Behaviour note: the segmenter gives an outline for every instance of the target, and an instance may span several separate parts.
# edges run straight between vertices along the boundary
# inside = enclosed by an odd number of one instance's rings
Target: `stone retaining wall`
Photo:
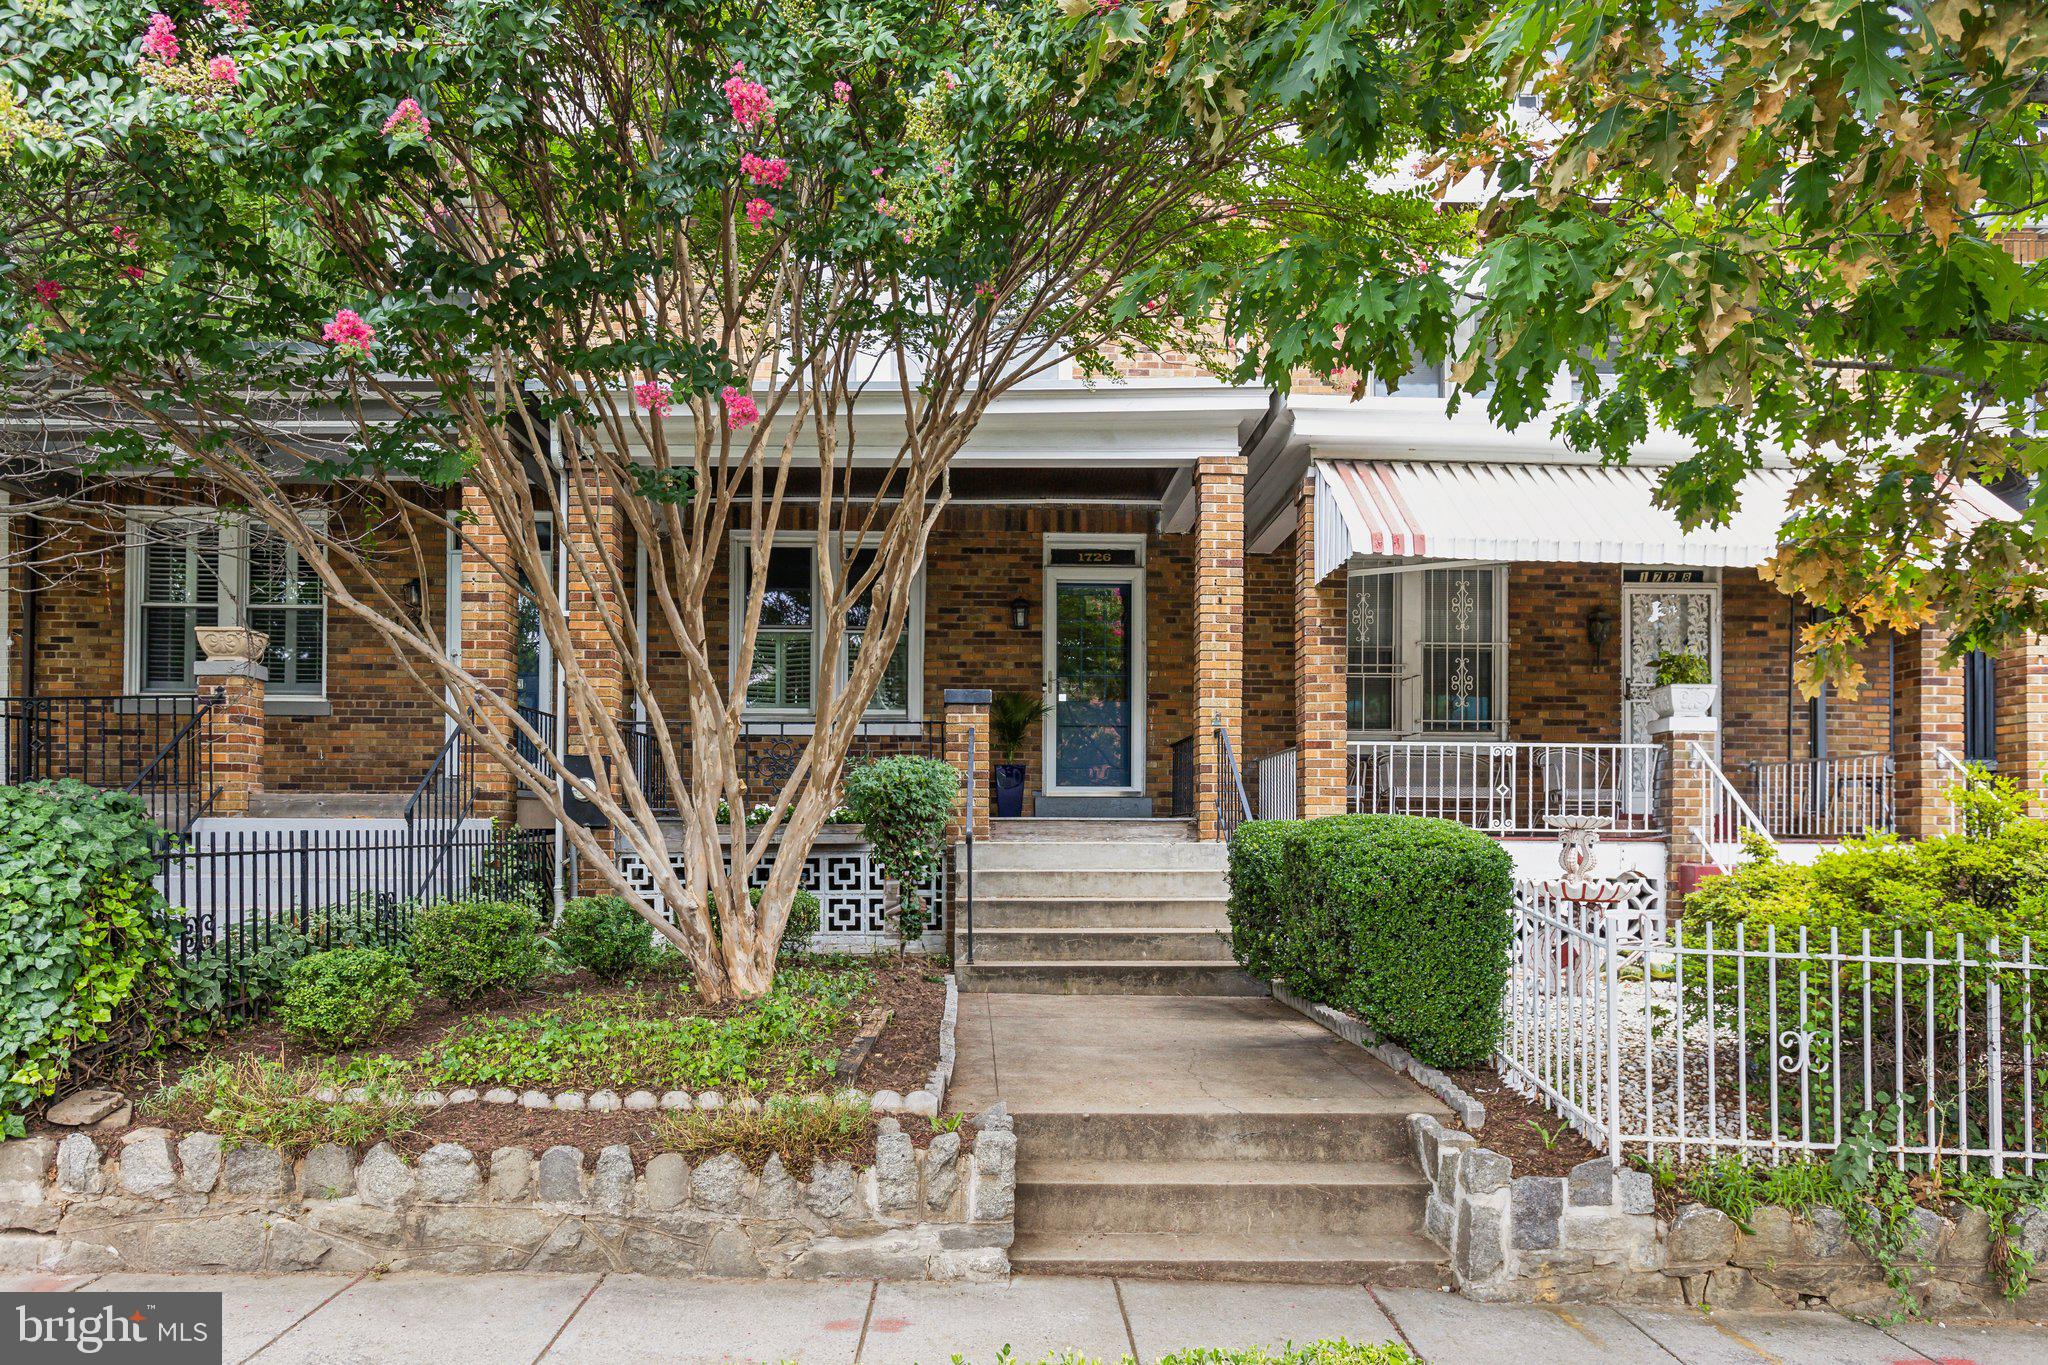
[[[1013,1223],[1016,1142],[1006,1113],[984,1114],[971,1152],[962,1153],[959,1133],[938,1133],[920,1153],[895,1119],[882,1118],[872,1166],[822,1162],[800,1182],[775,1157],[756,1175],[729,1153],[692,1165],[676,1153],[657,1155],[637,1170],[629,1147],[528,1149],[505,1146],[485,1157],[444,1142],[410,1163],[383,1143],[362,1154],[337,1146],[316,1147],[300,1159],[198,1133],[175,1140],[159,1129],[135,1130],[104,1152],[85,1134],[0,1143],[0,1270],[190,1272],[419,1270],[466,1273],[501,1270],[622,1271],[671,1276],[987,1279],[1006,1275]]]
[[[1426,1114],[1408,1119],[1417,1157],[1432,1188],[1426,1212],[1426,1229],[1447,1251],[1458,1287],[1472,1297],[1496,1301],[1604,1300],[1761,1310],[1824,1305],[1847,1313],[1889,1315],[1901,1306],[1882,1269],[1852,1238],[1840,1213],[1821,1207],[1801,1217],[1777,1206],[1757,1209],[1746,1231],[1720,1210],[1684,1204],[1670,1220],[1657,1217],[1651,1177],[1600,1158],[1580,1164],[1566,1177],[1515,1176],[1509,1160]],[[2048,1210],[2031,1209],[2018,1221],[2021,1248],[2034,1256],[2030,1288],[2017,1299],[2005,1298],[1994,1270],[1989,1220],[1979,1209],[1959,1208],[1952,1217],[1925,1208],[1916,1212],[1917,1236],[1901,1261],[1911,1266],[1910,1293],[1920,1313],[2039,1318],[2048,1314]]]

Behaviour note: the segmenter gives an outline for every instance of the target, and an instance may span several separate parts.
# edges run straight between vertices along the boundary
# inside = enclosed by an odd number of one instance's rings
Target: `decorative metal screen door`
[[[1047,570],[1046,656],[1048,713],[1045,735],[1048,790],[1055,792],[1129,792],[1142,787],[1144,705],[1142,570],[1052,567]]]
[[[1628,585],[1623,588],[1622,681],[1624,742],[1653,743],[1648,724],[1655,717],[1648,698],[1655,681],[1650,661],[1666,651],[1698,654],[1707,660],[1716,687],[1720,680],[1720,591],[1718,585]],[[1718,756],[1718,735],[1714,747]]]

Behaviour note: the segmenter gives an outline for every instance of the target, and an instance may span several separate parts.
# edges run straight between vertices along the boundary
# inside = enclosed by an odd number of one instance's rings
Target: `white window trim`
[[[1360,740],[1418,739],[1446,743],[1499,741],[1509,733],[1512,637],[1509,632],[1509,563],[1422,564],[1397,566],[1390,576],[1395,580],[1396,660],[1393,728],[1382,730],[1349,730],[1349,738]],[[1500,662],[1496,687],[1497,706],[1494,725],[1484,730],[1425,730],[1423,689],[1425,685],[1422,636],[1425,608],[1424,586],[1427,570],[1445,568],[1484,569],[1493,571],[1495,584],[1494,627]],[[1350,578],[1362,572],[1386,573],[1387,564],[1368,564],[1355,566],[1346,576],[1343,670],[1346,708],[1349,704]]]
[[[124,540],[123,691],[130,695],[190,697],[191,688],[148,688],[143,687],[142,621],[145,587],[145,553],[150,525],[164,521],[211,522],[219,529],[220,559],[217,574],[219,620],[223,626],[246,626],[250,591],[249,519],[246,513],[232,513],[201,505],[136,508],[127,512]],[[320,605],[322,654],[321,685],[317,691],[285,691],[266,697],[266,708],[274,701],[282,708],[318,709],[327,703],[331,659],[327,594],[323,586]],[[308,509],[300,515],[307,526],[325,526],[327,515],[325,509]]]
[[[920,562],[913,580],[903,638],[908,641],[907,713],[866,710],[862,722],[871,726],[902,725],[908,728],[921,724],[924,713],[924,667],[926,567]],[[803,708],[746,706],[743,715],[749,721],[814,723],[817,680],[823,676],[821,650],[825,622],[819,599],[816,533],[802,530],[783,530],[770,535],[768,549],[799,545],[812,551],[812,622],[811,633],[813,705]],[[731,656],[731,686],[741,687],[749,661],[740,659],[736,650],[743,630],[746,601],[742,586],[747,580],[746,556],[751,544],[745,533],[736,533],[729,548],[729,618],[728,651]],[[843,683],[846,673],[846,636],[842,629],[840,658],[832,662],[835,677]],[[871,537],[847,547],[848,557],[876,541]]]

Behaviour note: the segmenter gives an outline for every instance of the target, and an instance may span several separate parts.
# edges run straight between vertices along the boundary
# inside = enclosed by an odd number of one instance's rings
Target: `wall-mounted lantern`
[[[1028,631],[1031,626],[1030,616],[1031,604],[1028,599],[1020,597],[1009,603],[1013,628],[1020,632]]]
[[[1586,636],[1593,649],[1593,660],[1596,666],[1603,662],[1604,648],[1613,635],[1616,622],[1615,614],[1606,606],[1600,605],[1589,610],[1585,617]]]

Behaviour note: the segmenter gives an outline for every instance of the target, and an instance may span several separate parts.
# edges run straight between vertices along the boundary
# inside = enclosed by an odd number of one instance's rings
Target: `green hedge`
[[[1295,995],[1353,1013],[1381,1036],[1401,1043],[1435,1066],[1477,1065],[1489,1060],[1500,1034],[1511,931],[1512,867],[1506,852],[1485,835],[1446,821],[1390,816],[1342,816],[1310,821],[1250,822],[1238,828],[1230,843],[1230,913],[1233,946],[1240,963],[1254,976],[1277,980]]]

